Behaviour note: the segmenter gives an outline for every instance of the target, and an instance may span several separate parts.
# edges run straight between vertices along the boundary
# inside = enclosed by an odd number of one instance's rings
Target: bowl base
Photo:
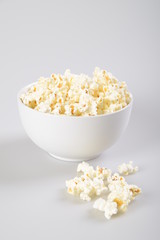
[[[55,155],[51,153],[48,154],[54,158],[58,159],[59,160],[66,161],[75,162],[79,162],[91,160],[97,158],[100,154],[92,156],[93,157],[83,158],[68,158]]]

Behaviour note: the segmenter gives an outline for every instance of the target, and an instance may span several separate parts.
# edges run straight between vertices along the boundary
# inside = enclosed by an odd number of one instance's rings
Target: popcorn
[[[21,101],[27,106],[41,112],[54,114],[57,115],[82,116],[93,116],[110,113],[117,111],[125,107],[130,103],[131,99],[131,94],[128,92],[126,82],[120,82],[110,73],[104,70],[100,70],[99,68],[95,68],[92,79],[86,75],[82,74],[79,75],[71,74],[69,69],[65,71],[64,75],[56,74],[52,74],[50,78],[45,78],[41,77],[37,83],[27,90],[28,91],[20,96]]]
[[[95,169],[86,162],[83,162],[78,165],[77,170],[78,173],[81,173],[81,175],[70,180],[66,181],[67,190],[70,194],[79,196],[82,200],[86,201],[90,201],[94,196],[101,196],[102,194],[106,194],[107,200],[100,197],[94,202],[93,208],[103,212],[106,218],[109,219],[115,214],[121,211],[122,212],[126,211],[130,202],[134,200],[136,196],[141,193],[141,189],[135,185],[131,185],[126,182],[125,178],[117,173],[112,174],[111,170],[106,168],[102,168],[98,166]]]
[[[106,201],[102,198],[98,198],[94,203],[93,208],[94,208],[100,211],[104,212],[105,210],[106,205]]]
[[[96,200],[93,206],[93,208],[94,208],[103,212],[104,212],[105,217],[109,220],[113,214],[117,214],[118,211],[117,204],[116,202],[108,201],[110,200],[106,201],[102,198],[100,198]]]
[[[95,173],[95,172],[94,168],[87,163],[85,162],[83,162],[79,164],[77,168],[77,172],[81,172],[88,175],[89,177],[93,178]]]
[[[132,193],[132,200],[134,200],[137,195],[141,193],[141,189],[139,188],[135,185],[129,185],[129,189]]]
[[[117,180],[112,180],[108,186],[110,192],[108,196],[108,200],[113,201],[111,202],[116,202],[118,207],[118,210],[121,211],[125,212],[127,209],[128,205],[132,199],[132,191],[130,191],[129,186],[124,179],[120,180],[119,179]]]
[[[94,178],[100,178],[104,180],[108,179],[111,175],[111,173],[112,173],[110,169],[104,168],[102,168],[98,166],[97,167],[95,171],[94,168],[87,163],[85,162],[83,162],[79,164],[77,168],[77,172],[81,172],[89,177]]]
[[[86,194],[88,193],[82,192],[80,194],[80,199],[84,200],[85,201],[90,201],[91,199],[92,198],[88,196],[90,195]]]
[[[82,175],[80,177],[76,177],[73,179],[66,181],[67,192],[73,195],[79,195],[82,200],[90,201],[92,197],[101,195],[101,194],[106,192],[108,188],[107,187],[105,184],[105,181],[107,177],[111,175],[111,171],[108,169],[97,167],[96,170],[86,162],[83,162],[79,164],[77,168],[77,172],[80,173],[81,171]]]
[[[96,176],[99,178],[103,178],[101,179],[106,180],[110,179],[112,172],[111,170],[106,168],[102,168],[98,166],[97,165],[96,172]]]
[[[124,163],[123,164],[118,166],[118,170],[120,174],[124,175],[128,175],[134,173],[138,171],[138,166],[133,167],[133,163],[131,160],[128,164]]]
[[[108,219],[110,219],[113,214],[117,214],[120,211],[125,212],[127,209],[129,204],[141,191],[142,190],[135,185],[130,185],[126,182],[124,178],[120,176],[116,173],[111,177],[110,182],[108,186],[110,193],[108,194],[107,201],[101,198],[97,199],[92,207],[99,210],[105,212],[105,217]]]
[[[93,196],[97,195],[97,196],[101,194],[107,190],[107,188],[104,184],[104,182],[100,179],[95,179],[97,178],[92,179],[85,175],[80,176],[82,177],[77,177],[68,181],[66,181],[66,185],[68,193],[72,194],[73,195],[79,195],[82,200],[90,201]]]
[[[118,173],[115,173],[112,177],[110,183],[109,182],[108,188],[110,192],[108,196],[108,200],[113,201],[117,203],[118,209],[120,211],[126,211],[129,204],[133,199],[134,201],[135,196],[137,196],[141,191],[142,190],[135,185],[129,185],[121,175],[120,177]]]
[[[118,210],[117,207],[117,203],[115,202],[110,201],[106,201],[105,212],[105,217],[109,220],[113,214],[117,214]]]

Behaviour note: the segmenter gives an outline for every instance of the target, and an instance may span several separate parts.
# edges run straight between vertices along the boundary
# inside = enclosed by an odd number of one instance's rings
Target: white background
[[[160,152],[160,116],[159,97],[160,81],[159,77],[160,61],[160,19],[159,15],[160,7],[160,1],[117,1],[113,0],[77,1],[41,1],[30,0],[26,1],[14,1],[0,0],[0,7],[0,239],[4,240],[79,239],[158,239],[159,215],[160,211],[159,202],[160,193],[159,182]],[[75,176],[77,164],[61,162],[52,158],[33,144],[26,135],[21,125],[17,109],[16,96],[19,89],[43,76],[48,76],[54,72],[63,73],[66,68],[70,68],[72,72],[91,74],[96,66],[109,70],[121,81],[126,81],[134,97],[134,105],[129,125],[124,135],[114,147],[103,154],[97,159],[89,162],[95,166],[99,165],[111,168],[116,171],[117,165],[131,160],[140,167],[140,171],[134,175],[127,177],[129,183],[136,184],[142,188],[142,193],[129,208],[127,213],[114,217],[111,221],[107,221],[102,214],[92,209],[92,203],[84,203],[66,194],[65,189],[65,180]]]

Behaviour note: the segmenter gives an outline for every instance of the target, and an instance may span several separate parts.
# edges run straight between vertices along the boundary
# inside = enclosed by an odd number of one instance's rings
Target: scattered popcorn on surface
[[[129,185],[121,175],[120,177],[118,173],[115,173],[112,177],[108,186],[110,192],[108,196],[108,200],[112,201],[117,203],[118,209],[120,211],[126,212],[124,211],[126,211],[129,204],[133,199],[134,201],[135,196],[139,194],[141,191],[141,189],[134,185]]]
[[[101,198],[97,199],[93,206],[93,208],[95,208],[101,211],[104,211],[105,213],[105,217],[108,219],[110,219],[112,215],[118,213],[118,211],[120,211],[125,212],[127,209],[130,202],[135,199],[135,198],[141,191],[142,190],[135,185],[129,185],[122,176],[118,176],[120,175],[116,173],[110,178],[108,187],[109,191],[109,193],[107,197],[107,201]]]
[[[103,168],[97,167],[96,170],[86,162],[83,162],[78,165],[77,170],[78,173],[82,173],[82,175],[73,179],[66,181],[67,192],[73,195],[79,195],[82,200],[90,201],[92,197],[101,195],[101,194],[106,192],[108,189],[105,183],[106,183],[106,179],[109,177],[111,177],[111,170]]]
[[[63,114],[73,116],[91,116],[110,113],[117,111],[125,107],[130,103],[131,99],[131,94],[128,92],[126,82],[120,82],[110,73],[104,70],[100,70],[100,69],[96,67],[92,79],[86,75],[82,74],[79,75],[71,74],[69,69],[65,71],[64,75],[58,74],[52,74],[50,78],[41,77],[37,83],[30,88],[27,92],[22,94],[20,98],[23,103],[27,106],[41,112],[54,114],[59,115]]]
[[[129,188],[132,193],[132,200],[134,200],[136,196],[140,194],[141,193],[141,189],[139,188],[135,185],[129,185]]]
[[[118,172],[123,175],[128,175],[134,173],[138,171],[138,166],[133,167],[133,163],[131,160],[128,164],[124,163],[123,164],[118,166]]]
[[[96,200],[93,206],[93,208],[94,208],[100,211],[104,212],[105,217],[108,219],[110,219],[113,214],[117,214],[118,211],[117,204],[116,202],[110,201],[109,200],[107,201],[102,198],[100,198]]]
[[[111,178],[111,173],[112,173],[110,169],[104,168],[102,168],[98,166],[97,167],[95,171],[94,168],[87,163],[85,162],[83,162],[79,164],[77,168],[77,172],[81,172],[91,178],[100,178],[104,180],[107,180],[110,176]]]
[[[103,181],[102,179],[94,178],[92,179],[87,176],[83,175],[81,177],[77,177],[68,181],[66,181],[66,185],[68,193],[72,194],[73,195],[79,195],[82,200],[90,201],[92,197],[96,195],[98,196],[106,191],[107,191],[107,187],[105,186]]]
[[[124,212],[126,211],[130,202],[134,200],[137,195],[141,193],[141,189],[135,185],[131,185],[126,182],[125,178],[121,176],[117,173],[112,174],[111,169],[97,167],[96,170],[86,162],[81,162],[77,168],[77,172],[83,174],[68,181],[66,181],[67,190],[70,194],[74,195],[78,195],[82,200],[86,201],[90,201],[93,196],[99,196],[104,193],[107,194],[107,200],[102,198],[98,198],[94,203],[93,208],[102,211],[107,219],[110,219],[112,215],[117,214],[119,211]]]
[[[102,198],[98,198],[94,203],[93,208],[94,208],[100,211],[104,212],[105,210],[106,205],[106,201]]]
[[[87,175],[92,178],[95,176],[95,172],[94,168],[87,163],[85,162],[83,162],[79,164],[77,168],[77,172],[81,172],[86,175]]]
[[[117,214],[118,210],[117,207],[117,203],[113,201],[108,201],[110,200],[106,201],[105,213],[105,217],[109,220],[113,214]]]

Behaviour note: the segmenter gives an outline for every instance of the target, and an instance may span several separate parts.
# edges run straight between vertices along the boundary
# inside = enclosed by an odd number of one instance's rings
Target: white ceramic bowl
[[[90,116],[78,117],[74,116],[56,115],[51,115],[53,114],[39,112],[26,106],[22,103],[20,99],[20,95],[28,90],[33,84],[31,84],[21,90],[18,94],[18,100],[19,111],[22,123],[25,130],[28,135],[34,143],[54,157],[62,160],[73,161],[79,161],[92,159],[96,157],[105,150],[112,146],[119,138],[122,134],[126,128],[128,123],[131,111],[133,99],[128,106],[121,110],[107,115]]]

